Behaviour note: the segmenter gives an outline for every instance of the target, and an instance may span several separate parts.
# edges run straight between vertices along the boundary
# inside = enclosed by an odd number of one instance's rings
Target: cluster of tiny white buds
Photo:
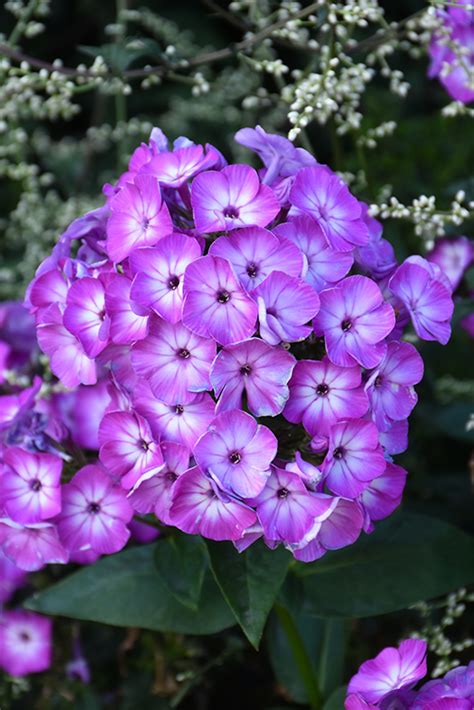
[[[367,130],[365,134],[360,135],[357,140],[357,144],[362,147],[366,147],[370,149],[376,148],[380,139],[393,134],[397,126],[396,121],[386,121],[373,128]]]
[[[201,72],[196,72],[193,76],[194,85],[192,88],[192,95],[197,97],[209,93],[210,89],[210,85]]]

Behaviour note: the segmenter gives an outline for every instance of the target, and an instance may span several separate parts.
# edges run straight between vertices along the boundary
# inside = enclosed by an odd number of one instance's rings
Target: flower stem
[[[322,700],[318,682],[309,657],[298,629],[291,615],[287,609],[279,604],[275,604],[275,610],[280,623],[285,633],[293,654],[300,676],[305,688],[309,705],[312,710],[321,710],[322,706]]]

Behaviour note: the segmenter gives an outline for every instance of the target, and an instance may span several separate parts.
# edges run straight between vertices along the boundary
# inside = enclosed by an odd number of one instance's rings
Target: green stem
[[[23,14],[18,20],[8,39],[8,44],[15,45],[25,30],[27,25],[33,14],[38,4],[38,0],[30,0],[30,1]]]
[[[318,682],[316,677],[308,654],[296,625],[292,617],[286,608],[276,603],[275,610],[281,625],[285,633],[299,671],[301,679],[305,687],[309,705],[312,710],[321,710],[322,706],[322,700]]]

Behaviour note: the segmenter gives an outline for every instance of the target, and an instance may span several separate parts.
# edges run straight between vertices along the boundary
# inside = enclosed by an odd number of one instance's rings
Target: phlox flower
[[[227,259],[231,264],[235,273],[246,290],[251,291],[257,286],[273,271],[283,271],[290,276],[300,277],[304,265],[302,253],[292,242],[285,239],[280,239],[267,230],[259,227],[250,227],[234,231],[230,235],[220,237],[210,246],[209,253]]]
[[[294,556],[298,561],[311,562],[322,557],[329,550],[334,550],[343,548],[354,543],[360,535],[363,525],[363,514],[361,506],[356,501],[335,497],[330,497],[331,505],[328,509],[327,514],[320,520],[316,519],[311,527],[301,541],[296,545],[291,547]]]
[[[55,516],[61,509],[61,499],[60,480],[62,468],[62,462],[60,458],[46,453],[32,453],[16,447],[8,447],[5,451],[3,457],[3,466],[0,466],[0,502],[11,519],[22,524],[36,523]]]
[[[361,203],[352,195],[344,181],[326,166],[320,165],[299,170],[290,193],[290,202],[296,208],[295,212],[302,212],[312,217],[319,224],[332,248],[341,251],[350,251],[356,246],[362,246],[368,243],[368,230],[363,218]]]
[[[449,7],[447,12],[439,12],[438,17],[443,20],[444,27],[447,32],[447,37],[434,35],[429,46],[429,54],[431,58],[431,62],[428,72],[430,78],[436,77],[453,100],[468,104],[474,100],[474,90],[471,84],[471,71],[474,60],[473,52],[474,40],[474,22],[472,16],[472,10],[468,10],[462,7]],[[460,58],[450,45],[454,42],[466,53]]]
[[[148,175],[137,175],[133,182],[127,182],[109,202],[111,213],[107,225],[107,252],[111,260],[119,262],[126,258],[135,248],[143,246],[153,246],[163,237],[174,230],[168,208],[163,201],[158,181],[155,177]]]
[[[197,394],[185,403],[179,403],[170,405],[155,397],[147,382],[139,382],[134,394],[134,404],[136,411],[143,415],[149,423],[154,437],[158,440],[170,441],[180,443],[192,449],[200,436],[204,433],[215,416],[215,404],[208,392]]]
[[[37,571],[47,564],[64,564],[68,562],[68,552],[59,539],[56,526],[48,522],[37,523],[24,526],[7,519],[0,519],[0,544],[5,555],[21,569],[27,572]]]
[[[215,482],[206,476],[197,466],[180,475],[174,486],[173,499],[170,514],[173,524],[181,530],[190,534],[200,534],[207,538],[215,540],[237,540],[243,536],[245,530],[253,525],[256,521],[255,511],[219,489]]]
[[[270,473],[270,465],[277,452],[277,438],[267,427],[259,425],[252,416],[240,410],[235,409],[222,413],[216,417],[205,434],[203,434],[196,444],[193,451],[196,462],[203,472],[217,478],[223,489],[234,493],[244,498],[248,498],[258,495],[265,486],[266,480]]]
[[[355,261],[361,270],[366,274],[376,280],[380,280],[391,274],[398,265],[394,250],[390,242],[382,238],[382,224],[368,214],[368,208],[366,204],[362,203],[362,212],[364,221],[368,228],[369,240],[365,246],[360,246],[354,251]]]
[[[0,667],[9,674],[15,677],[22,676],[35,672],[45,671],[50,667],[52,659],[52,619],[27,611],[19,609],[3,611],[0,626]]]
[[[70,286],[70,282],[63,270],[57,268],[45,272],[34,279],[30,285],[29,294],[30,310],[33,314],[40,309],[46,308],[55,303],[65,306],[68,292]]]
[[[272,471],[262,492],[250,502],[256,507],[258,519],[263,529],[265,537],[273,541],[280,541],[286,543],[296,543],[300,541],[312,526],[316,517],[325,516],[332,503],[331,496],[318,495],[307,490],[300,476],[292,472],[272,466]]]
[[[309,152],[302,148],[295,147],[293,143],[283,136],[268,133],[258,124],[255,129],[249,128],[240,129],[235,135],[236,142],[252,150],[259,156],[266,168],[262,182],[270,184],[278,177],[288,177],[298,172],[300,168],[315,165],[317,161]]]
[[[267,185],[261,184],[258,175],[254,169],[246,165],[237,165],[226,166],[220,171],[207,171],[196,176],[192,184],[191,199],[196,229],[200,232],[205,233],[230,230],[251,225],[265,227],[274,219],[280,210],[280,205],[273,192]]]
[[[202,145],[191,144],[171,151],[163,151],[154,155],[141,169],[140,173],[153,175],[159,182],[161,186],[171,188],[179,188],[198,173],[213,167],[219,162],[220,158],[218,151],[211,146],[207,146],[205,151]]]
[[[408,449],[408,420],[401,420],[393,422],[389,429],[384,432],[379,430],[379,440],[385,453],[390,456],[402,453]]]
[[[115,476],[121,477],[121,485],[125,488],[131,488],[139,479],[144,472],[161,466],[163,459],[159,445],[154,441],[151,430],[146,420],[135,412],[116,411],[105,414],[99,428],[99,440],[100,446],[99,457],[103,465]],[[87,474],[92,477],[92,470]]]
[[[122,488],[114,484],[110,477],[99,465],[87,465],[79,470],[67,485],[63,485],[63,507],[57,522],[60,537],[64,545],[71,550],[92,550],[100,554],[111,554],[122,549],[128,541],[130,535],[127,525],[133,515],[133,511]]]
[[[155,395],[168,404],[185,403],[193,399],[195,393],[210,389],[209,371],[216,352],[215,341],[195,334],[181,323],[172,324],[158,317],[151,317],[149,336],[132,347],[131,356],[132,365],[138,375],[148,380]]]
[[[158,471],[150,471],[143,474],[130,493],[128,499],[134,509],[143,515],[154,511],[157,518],[167,524],[172,524],[169,513],[174,485],[179,476],[189,468],[190,450],[181,444],[170,442],[162,442],[161,446],[164,462]]]
[[[238,282],[228,261],[220,257],[210,255],[198,258],[186,268],[184,280],[185,299],[183,309],[183,324],[198,335],[215,339],[219,344],[224,345],[251,337],[255,331],[257,312],[257,307],[253,300],[247,295]]]
[[[333,423],[346,419],[362,417],[367,411],[369,404],[367,396],[361,384],[362,379],[360,367],[338,367],[325,357],[322,361],[312,360],[298,360],[289,383],[290,395],[283,413],[286,419],[293,423],[302,422],[305,428],[312,436],[326,432]]]
[[[342,279],[349,271],[353,263],[353,256],[348,252],[338,251],[330,246],[320,225],[312,217],[302,214],[295,217],[288,222],[280,224],[273,228],[274,234],[294,243],[306,257],[307,269],[303,274],[305,281],[311,285],[318,292]]]
[[[370,402],[372,417],[379,431],[385,431],[389,429],[394,421],[404,420],[409,416],[417,401],[417,396],[413,386],[421,381],[424,369],[423,360],[413,345],[402,342],[392,341],[388,344],[386,353],[380,364],[371,374],[365,386]]]
[[[324,335],[328,357],[336,365],[347,367],[354,366],[357,362],[364,367],[374,367],[379,364],[385,354],[386,346],[382,341],[389,335],[395,324],[395,315],[392,307],[384,301],[380,288],[369,278],[362,276],[350,276],[339,283],[337,287],[322,291],[320,295],[321,307],[314,324],[316,335]]]
[[[42,351],[50,357],[50,366],[52,371],[66,387],[73,388],[81,384],[90,385],[95,384],[97,380],[95,361],[88,357],[80,341],[64,326],[61,312],[58,305],[54,304],[40,313],[37,329],[38,342]]]
[[[451,334],[450,322],[454,307],[450,289],[440,277],[434,274],[431,263],[419,257],[414,260],[410,258],[406,259],[391,277],[389,283],[389,287],[393,294],[402,302],[409,312],[416,333],[423,340],[436,340],[444,345],[448,342]]]
[[[88,358],[95,358],[106,346],[109,338],[110,320],[105,308],[105,290],[103,282],[99,279],[86,277],[75,281],[69,289],[63,319],[64,325],[80,341]]]
[[[359,502],[364,510],[365,516],[364,528],[366,532],[372,532],[374,528],[373,522],[384,519],[390,515],[400,504],[407,477],[407,471],[400,466],[388,461],[386,467],[382,475],[372,480],[359,497]]]
[[[379,477],[384,472],[386,464],[381,447],[379,443],[378,431],[373,423],[365,420],[351,420],[343,422],[339,422],[330,427],[328,451],[321,468],[327,485],[333,493],[348,498],[353,498],[361,493],[373,479]]]
[[[460,666],[452,669],[442,678],[438,678],[424,684],[417,695],[413,705],[413,710],[471,710],[474,699],[474,661],[472,661],[466,666]]]
[[[179,233],[173,233],[161,240],[155,247],[136,249],[130,256],[130,266],[134,277],[131,292],[132,301],[143,311],[147,313],[152,311],[172,323],[176,323],[181,320],[183,299],[183,278],[186,267],[201,255],[201,249],[196,239]]]
[[[426,662],[427,645],[425,641],[413,639],[401,641],[399,648],[387,647],[373,659],[364,662],[360,667],[358,673],[349,681],[348,692],[360,694],[367,702],[375,703],[380,701],[393,691],[413,687],[418,680],[425,676],[427,671]]]
[[[242,398],[245,393],[249,411],[256,416],[274,416],[281,412],[289,395],[288,382],[296,361],[292,355],[282,348],[272,346],[257,338],[252,338],[241,342],[228,345],[219,352],[212,365],[210,375],[211,382],[218,400],[217,413],[231,409],[240,409],[242,405]]]
[[[110,319],[110,338],[113,343],[120,344],[129,344],[142,339],[147,335],[148,329],[148,318],[143,315],[137,315],[132,308],[130,291],[131,291],[132,282],[125,276],[118,274],[108,276],[105,294],[105,300],[106,312]]]
[[[100,423],[111,400],[107,383],[104,381],[91,386],[81,386],[76,389],[72,395],[71,400],[71,405],[70,418],[67,423],[73,442],[79,447],[98,451],[99,447],[98,432]]]
[[[319,311],[320,302],[317,292],[303,281],[279,271],[273,271],[261,284],[254,289],[252,296],[258,304],[259,330],[261,338],[270,344],[276,345],[282,342],[297,342],[307,337],[311,331],[310,326],[306,325]]]

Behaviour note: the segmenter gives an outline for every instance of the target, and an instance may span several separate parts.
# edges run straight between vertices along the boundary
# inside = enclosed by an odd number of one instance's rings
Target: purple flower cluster
[[[425,641],[409,639],[401,642],[399,648],[389,647],[380,652],[375,658],[364,662],[349,683],[345,706],[347,710],[471,710],[474,705],[474,661],[467,666],[460,666],[450,671],[442,678],[427,682],[418,689],[414,691],[415,684],[427,674],[426,659],[427,645]]]
[[[437,16],[441,21],[443,31],[433,36],[429,47],[429,52],[431,59],[428,75],[439,80],[447,92],[454,100],[466,104],[474,101],[474,11],[472,7],[472,0],[458,0],[450,6],[437,12]]]
[[[268,135],[260,128],[239,130],[236,140],[256,151],[265,166],[258,171],[244,164],[228,165],[217,149],[179,138],[171,148],[159,129],[133,153],[126,173],[113,185],[105,185],[105,206],[74,221],[39,268],[25,299],[35,321],[38,341],[63,389],[42,398],[41,381],[0,401],[3,449],[0,476],[0,547],[23,570],[34,570],[49,562],[88,562],[123,548],[132,533],[146,540],[133,517],[154,514],[162,523],[215,540],[232,540],[240,551],[261,536],[270,548],[284,544],[298,560],[310,561],[351,543],[399,506],[407,473],[391,459],[407,447],[407,419],[418,400],[414,388],[424,375],[421,357],[401,336],[410,319],[419,338],[447,343],[453,306],[449,279],[435,263],[414,256],[399,265],[379,225],[334,172],[282,137]],[[79,470],[71,470],[70,456],[64,465],[56,442],[90,451]]]

